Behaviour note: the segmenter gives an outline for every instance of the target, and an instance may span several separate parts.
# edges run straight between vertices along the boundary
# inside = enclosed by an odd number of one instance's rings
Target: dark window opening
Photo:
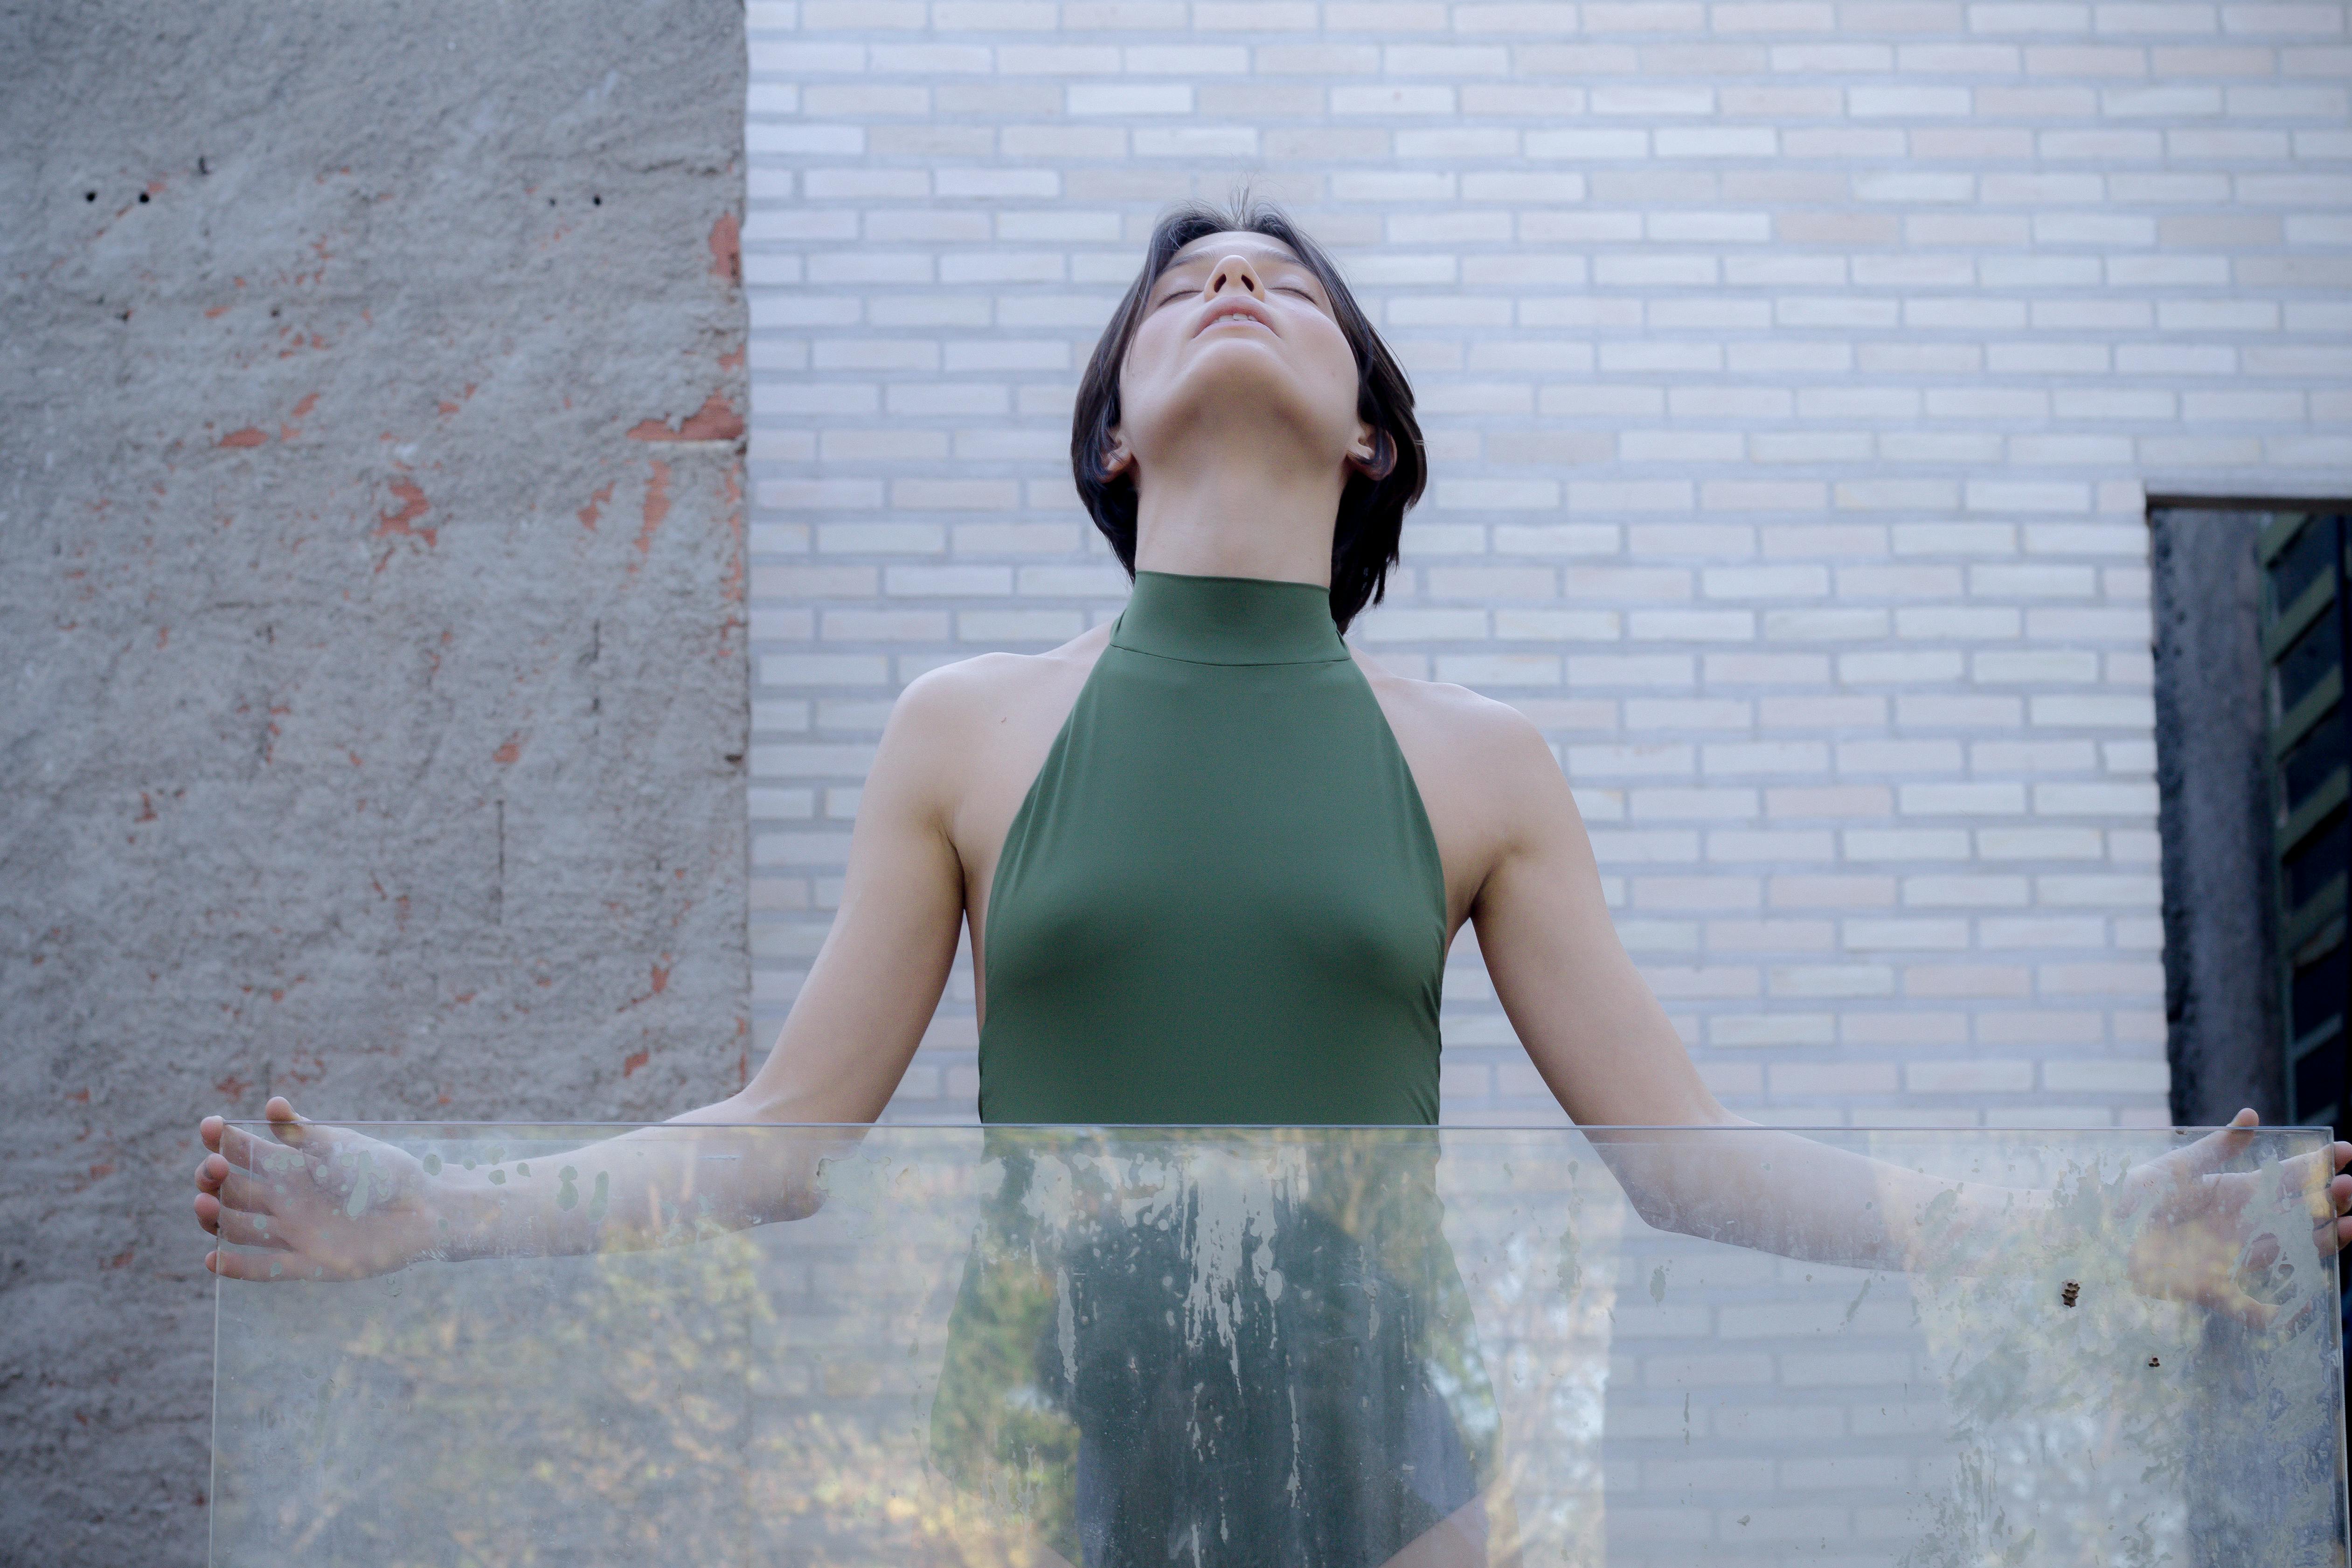
[[[2352,964],[2347,939],[2347,859],[2352,858],[2352,704],[2345,701],[2347,613],[2352,613],[2352,513],[2332,510],[2277,513],[2266,521],[2255,545],[2263,571],[2261,641],[2265,662],[2265,715],[2278,944],[2275,972],[2281,990],[2286,1119],[2347,1130],[2347,979]]]
[[[2346,701],[2347,654],[2352,645],[2352,502],[2152,499],[2149,509],[2168,1041],[2176,1124],[2215,1125],[2249,1104],[2269,1123],[2352,1128],[2352,1036],[2345,1025],[2352,950],[2347,940],[2347,862],[2352,862],[2352,702]]]
[[[2347,1026],[2352,942],[2347,941],[2347,862],[2352,855],[2352,708],[2347,698],[2347,653],[2352,643],[2352,502],[2151,500],[2149,514],[2168,1029],[2175,1124],[2216,1125],[2250,1104],[2267,1123],[2352,1129],[2352,1033]],[[2352,1331],[2352,1289],[2347,1289],[2342,1317]]]

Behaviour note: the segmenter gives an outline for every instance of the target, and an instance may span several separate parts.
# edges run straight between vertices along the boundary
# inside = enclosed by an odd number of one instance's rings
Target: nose
[[[1244,257],[1235,252],[1221,259],[1206,281],[1205,291],[1213,298],[1232,288],[1238,288],[1263,300],[1265,293],[1254,269]]]

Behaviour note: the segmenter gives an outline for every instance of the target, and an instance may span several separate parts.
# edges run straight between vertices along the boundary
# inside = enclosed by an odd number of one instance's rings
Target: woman
[[[1516,1032],[1564,1110],[1584,1126],[1752,1126],[1718,1105],[1616,938],[1573,795],[1543,737],[1514,710],[1456,687],[1399,677],[1340,640],[1350,620],[1380,597],[1425,469],[1406,381],[1326,258],[1276,210],[1190,206],[1165,216],[1083,379],[1074,425],[1072,463],[1083,499],[1136,584],[1120,617],[1042,656],[986,655],[920,676],[895,704],[861,798],[839,911],[766,1064],[740,1092],[678,1121],[868,1123],[883,1111],[924,1031],[968,923],[980,1016],[981,1117],[989,1122],[1435,1124],[1439,996],[1445,950],[1466,919]],[[643,1205],[618,1175],[606,1219],[542,1205],[530,1214],[371,1145],[375,1197],[357,1206],[320,1203],[310,1182],[269,1183],[256,1164],[354,1146],[270,1102],[276,1145],[204,1121],[197,1217],[222,1240],[268,1250],[210,1253],[207,1266],[234,1278],[349,1276],[514,1244],[585,1249]],[[1760,1130],[1691,1161],[1628,1144],[1612,1159],[1635,1202],[1654,1222],[1797,1256],[1905,1267],[1932,1244],[1913,1216],[1946,1186],[1821,1144]],[[1300,1552],[1320,1562],[1484,1562],[1475,1391],[1445,1404],[1408,1386],[1364,1449],[1328,1460],[1331,1477],[1381,1455],[1418,1489],[1369,1497]],[[1059,1399],[1078,1427],[1077,1490],[1055,1541],[1094,1563],[1140,1559],[1153,1503],[1129,1485],[1168,1456],[1118,1454],[1107,1411],[1149,1394],[1086,1378],[1073,1341]],[[2139,1170],[2134,1191],[2172,1206],[2153,1286],[2258,1314],[2222,1263],[2227,1222],[2255,1178],[2209,1176],[2244,1140],[2223,1133]],[[1395,1296],[1410,1359],[1461,1352],[1467,1324],[1447,1326],[1453,1265],[1421,1247],[1402,1262],[1353,1234],[1318,1255],[1359,1300]],[[959,1316],[980,1311],[992,1258],[1025,1258],[1051,1290],[1114,1323],[1136,1316],[1108,1281],[1104,1233],[1055,1239],[1079,1273],[1062,1285],[1011,1215],[984,1234]],[[806,1211],[805,1182],[742,1163],[722,1223],[752,1223]],[[2302,1173],[2321,1247],[2352,1233],[2351,1144]],[[959,1394],[993,1374],[950,1353],[936,1447],[950,1472],[1002,1437],[951,1419]],[[1975,1188],[1959,1197],[1958,1227],[1981,1237],[2017,1219]],[[1268,1325],[1252,1367],[1297,1384]],[[1222,1497],[1244,1514],[1266,1502],[1245,1478]]]

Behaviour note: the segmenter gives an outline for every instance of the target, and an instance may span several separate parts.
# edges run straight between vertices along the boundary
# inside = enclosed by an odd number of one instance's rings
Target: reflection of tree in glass
[[[2311,1226],[2292,1192],[2245,1212],[2242,1283],[2252,1296],[2287,1310],[2259,1331],[2143,1291],[2147,1248],[2164,1237],[2145,1203],[2134,1203],[2119,1160],[2105,1170],[2095,1161],[2067,1164],[2029,1242],[2011,1241],[1994,1266],[1956,1251],[1950,1268],[1914,1277],[1914,1290],[1952,1410],[1960,1475],[1948,1495],[1929,1500],[1927,1533],[1904,1561],[1907,1568],[2015,1562],[2097,1562],[2139,1568],[2167,1561],[2336,1563],[2337,1524],[2326,1476],[2336,1452],[2328,1385],[2333,1314],[2315,1309],[2330,1271],[2312,1254],[2298,1273],[2276,1244],[2308,1235]],[[2257,1454],[2269,1469],[2256,1488],[2215,1487],[2214,1477],[2238,1456]],[[2318,1470],[2284,1483],[2278,1466]],[[2305,1512],[2272,1505],[2288,1497],[2310,1502]]]
[[[987,1254],[967,1268],[956,1304],[957,1331],[948,1341],[932,1415],[933,1450],[944,1472],[1004,1527],[1025,1521],[1047,1541],[1066,1540],[1076,1532],[1066,1489],[1057,1483],[1076,1463],[1079,1429],[1044,1391],[1040,1353],[1054,1345],[1063,1295],[1031,1255],[982,1240]]]
[[[1316,1136],[1223,1129],[1212,1132],[1128,1131],[1034,1148],[1012,1131],[990,1140],[1004,1173],[976,1235],[953,1324],[932,1431],[934,1462],[985,1504],[1027,1514],[1044,1540],[1072,1562],[1146,1563],[1205,1553],[1204,1562],[1381,1560],[1473,1500],[1491,1475],[1496,1411],[1433,1186],[1437,1139],[1423,1129]],[[1060,1423],[1048,1434],[1034,1429],[1041,1413]]]
[[[298,1444],[313,1485],[284,1497],[271,1518],[225,1521],[249,1546],[308,1564],[518,1568],[660,1553],[669,1561],[731,1561],[748,1528],[743,1495],[748,1334],[771,1311],[752,1272],[753,1251],[743,1238],[725,1236],[698,1246],[646,1253],[422,1267],[371,1283],[319,1287],[225,1287],[224,1316],[247,1315],[237,1339],[269,1346],[270,1364],[224,1388],[224,1398],[264,1402],[290,1385],[321,1389]],[[330,1289],[339,1310],[319,1310]]]

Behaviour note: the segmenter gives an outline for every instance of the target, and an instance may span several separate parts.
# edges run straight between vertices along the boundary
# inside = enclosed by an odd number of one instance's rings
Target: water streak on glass
[[[284,1145],[251,1123],[250,1190],[344,1249],[286,1270],[275,1234],[236,1249],[265,1278],[220,1283],[211,1560],[219,1566],[310,1564],[1274,1565],[1832,1563],[1934,1568],[2346,1563],[2344,1386],[2335,1257],[2314,1242],[2325,1131],[2263,1129],[2205,1169],[2202,1133],[1731,1130],[857,1128],[371,1125]]]

